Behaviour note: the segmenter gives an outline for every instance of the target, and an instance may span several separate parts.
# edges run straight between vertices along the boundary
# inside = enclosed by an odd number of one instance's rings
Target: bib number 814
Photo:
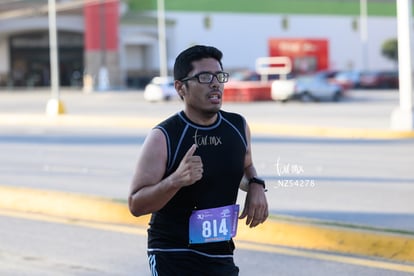
[[[211,221],[207,220],[202,223],[202,235],[204,238],[217,237],[219,234],[225,236],[227,235],[229,230],[228,231],[226,220],[225,218],[222,218],[218,226],[218,221],[215,219]]]

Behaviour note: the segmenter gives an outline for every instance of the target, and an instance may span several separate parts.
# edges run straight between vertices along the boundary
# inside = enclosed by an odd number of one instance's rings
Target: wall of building
[[[9,44],[9,38],[14,35],[21,34],[28,34],[41,31],[48,32],[48,19],[46,15],[41,17],[15,18],[1,21],[0,28],[0,86],[5,86],[4,79],[11,75]],[[66,15],[57,17],[57,27],[60,32],[65,31],[79,33],[83,33],[84,29],[83,19],[83,15]],[[11,82],[6,81],[6,84]]]
[[[381,55],[381,47],[384,40],[397,37],[397,23],[395,17],[369,16],[368,21],[368,38],[367,47],[365,52],[361,41],[359,31],[355,29],[355,21],[359,19],[354,15],[292,15],[257,13],[253,14],[245,13],[177,11],[166,10],[166,19],[175,23],[167,26],[167,45],[168,65],[171,73],[175,58],[180,51],[194,44],[207,44],[216,46],[224,52],[224,64],[227,70],[232,70],[248,68],[254,70],[256,58],[269,55],[268,39],[273,38],[320,38],[329,40],[329,52],[330,68],[335,69],[388,69],[395,68],[394,62],[388,60]],[[120,86],[125,85],[129,74],[156,74],[159,70],[158,37],[156,25],[120,24],[119,29],[119,46],[116,51],[108,54],[106,60],[113,71],[111,75],[111,82]],[[8,37],[14,33],[47,30],[48,25],[47,16],[41,17],[19,18],[2,21],[0,25],[0,75],[8,74],[9,68]],[[81,33],[85,33],[85,26],[83,14],[74,15],[58,15],[57,22],[59,31],[73,31]],[[101,58],[101,53],[85,53],[85,68],[93,69],[94,78],[99,70]],[[155,10],[144,13],[156,18],[157,14]]]
[[[7,57],[9,56],[9,51],[8,40],[6,36],[0,36],[0,75],[8,72],[9,65],[9,61]]]
[[[151,70],[156,70],[159,64],[155,63],[155,58],[158,62],[156,50],[158,46],[158,35],[156,26],[146,26],[128,25],[120,26],[120,40],[121,62],[121,66],[125,71],[127,75],[130,72],[135,72]],[[155,67],[154,64],[158,64]]]
[[[384,40],[397,37],[397,29],[396,18],[390,17],[369,17],[368,22],[368,38],[366,56],[364,56],[363,45],[361,41],[359,31],[353,28],[354,16],[327,16],[293,15],[286,17],[288,26],[285,30],[282,23],[285,17],[281,15],[269,14],[255,14],[209,13],[167,12],[166,17],[176,21],[175,32],[175,39],[170,46],[169,64],[182,49],[194,44],[207,44],[216,46],[224,52],[224,62],[227,68],[249,68],[254,69],[255,59],[259,57],[268,56],[268,38],[319,38],[328,39],[330,43],[330,68],[335,69],[385,69],[394,68],[395,64],[381,56],[381,47]],[[210,28],[206,28],[204,24],[207,15],[210,19]]]
[[[8,81],[8,77],[7,77],[9,70],[9,59],[7,58],[9,55],[9,49],[6,37],[0,36],[0,86],[6,86]]]

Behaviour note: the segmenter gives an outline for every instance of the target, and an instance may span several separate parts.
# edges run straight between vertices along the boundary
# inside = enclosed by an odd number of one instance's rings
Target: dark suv
[[[398,71],[373,71],[369,72],[364,72],[361,74],[360,81],[360,87],[362,88],[391,89],[389,88],[395,89],[399,87],[399,82]]]

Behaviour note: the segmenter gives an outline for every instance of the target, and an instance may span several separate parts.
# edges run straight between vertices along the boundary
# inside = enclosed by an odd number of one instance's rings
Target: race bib
[[[236,235],[239,209],[239,205],[235,204],[222,207],[193,211],[189,221],[189,240],[190,244],[196,244],[216,242],[225,241],[229,240]]]

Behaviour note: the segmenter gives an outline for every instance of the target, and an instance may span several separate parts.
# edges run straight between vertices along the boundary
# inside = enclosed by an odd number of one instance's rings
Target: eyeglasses
[[[199,83],[204,84],[208,84],[212,82],[215,76],[219,83],[223,83],[227,82],[229,77],[229,73],[223,72],[214,73],[208,72],[201,72],[191,77],[187,77],[181,80],[182,81],[187,81],[193,79],[197,79]]]

